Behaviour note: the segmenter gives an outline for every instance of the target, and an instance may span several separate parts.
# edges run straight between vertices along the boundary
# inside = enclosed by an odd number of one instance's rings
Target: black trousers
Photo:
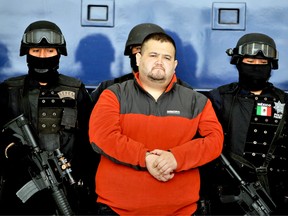
[[[109,216],[110,215],[119,215],[111,209],[108,205],[100,203],[97,203],[97,215],[105,215]]]

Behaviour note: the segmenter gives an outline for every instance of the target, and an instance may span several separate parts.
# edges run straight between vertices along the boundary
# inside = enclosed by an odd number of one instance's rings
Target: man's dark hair
[[[172,37],[165,33],[159,32],[155,32],[157,33],[152,33],[146,36],[143,41],[142,46],[142,47],[145,46],[145,43],[150,40],[154,40],[162,42],[169,42],[174,46],[175,50],[175,57],[176,55],[176,45],[174,39]]]

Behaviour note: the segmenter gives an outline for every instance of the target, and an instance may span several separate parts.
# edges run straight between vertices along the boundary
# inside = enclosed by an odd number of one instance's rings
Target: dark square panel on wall
[[[81,4],[82,9],[81,14],[81,25],[84,26],[90,26],[109,27],[113,27],[114,25],[114,9],[115,11],[114,4],[114,0],[82,0],[82,6]]]
[[[246,26],[246,21],[245,23],[246,17],[246,3],[232,3],[214,2],[212,5],[212,29],[215,30],[245,30]]]

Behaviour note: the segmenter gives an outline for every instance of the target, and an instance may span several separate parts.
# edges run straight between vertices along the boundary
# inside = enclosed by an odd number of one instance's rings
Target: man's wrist
[[[148,156],[152,154],[153,153],[151,153],[148,151],[147,150],[145,157],[146,159],[147,157]]]

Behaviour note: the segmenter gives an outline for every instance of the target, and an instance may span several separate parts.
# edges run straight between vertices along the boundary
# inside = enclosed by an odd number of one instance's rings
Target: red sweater
[[[190,89],[177,84],[175,75],[168,89],[159,98],[157,102],[142,88],[139,80],[130,80],[120,84],[115,84],[101,94],[100,98],[93,110],[90,119],[90,127],[89,131],[90,141],[95,151],[102,154],[96,177],[96,192],[99,196],[97,201],[108,205],[116,212],[121,215],[129,214],[134,215],[190,215],[196,210],[199,197],[200,179],[198,167],[218,157],[222,151],[223,135],[222,128],[215,114],[210,101],[205,96]],[[155,179],[145,168],[145,155],[147,151],[156,149],[170,150],[176,159],[177,165],[174,178],[167,182],[161,182]],[[197,131],[200,136],[196,136]]]

